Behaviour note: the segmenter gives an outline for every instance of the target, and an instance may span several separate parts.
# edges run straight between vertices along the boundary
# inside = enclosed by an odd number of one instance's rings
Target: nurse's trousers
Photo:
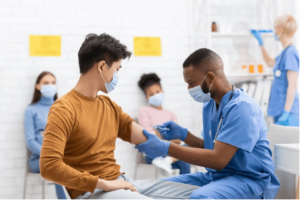
[[[207,173],[196,172],[198,173],[195,173],[166,178],[161,180],[195,185],[200,187],[191,193],[190,199],[261,199],[264,197],[261,195],[254,195],[251,189],[248,184],[236,178],[237,177],[230,176],[217,180],[211,181]]]

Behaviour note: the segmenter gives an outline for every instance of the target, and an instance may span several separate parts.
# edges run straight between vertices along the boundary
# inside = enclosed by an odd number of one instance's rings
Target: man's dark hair
[[[118,40],[111,36],[105,33],[99,35],[93,34],[88,34],[82,45],[79,50],[78,54],[80,71],[83,74],[89,71],[94,65],[96,63],[100,61],[104,60],[109,67],[112,63],[118,61],[119,59],[123,59],[130,58],[131,54],[131,52],[127,50],[127,47],[123,44],[121,44]]]
[[[147,74],[143,74],[138,82],[138,86],[141,87],[139,88],[145,92],[147,88],[155,84],[158,84],[161,88],[160,80],[161,80],[156,73],[151,73]]]
[[[189,56],[186,59],[183,64],[183,68],[185,68],[191,66],[195,67],[197,69],[207,69],[205,68],[209,69],[209,67],[213,67],[211,65],[212,62],[219,62],[221,59],[216,53],[209,49],[205,48],[200,48],[202,49],[199,49],[194,52]],[[208,65],[202,65],[200,64],[204,62],[208,63],[206,64]],[[206,62],[207,61],[209,62]]]

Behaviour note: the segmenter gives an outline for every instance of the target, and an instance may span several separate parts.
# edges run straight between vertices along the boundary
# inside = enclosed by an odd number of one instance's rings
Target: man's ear
[[[209,71],[207,74],[208,78],[209,78],[211,83],[215,81],[216,77],[214,73]]]
[[[97,63],[97,69],[101,74],[103,71],[103,69],[106,64],[106,62],[105,61],[101,61]]]

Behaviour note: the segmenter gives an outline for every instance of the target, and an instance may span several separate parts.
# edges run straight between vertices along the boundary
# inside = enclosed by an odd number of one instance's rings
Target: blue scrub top
[[[275,197],[280,186],[280,183],[274,172],[274,165],[272,159],[272,153],[269,147],[269,142],[267,138],[267,128],[262,110],[258,104],[247,94],[243,90],[235,89],[231,100],[229,101],[231,91],[224,95],[217,111],[215,102],[213,99],[207,103],[204,104],[203,113],[203,121],[204,127],[202,133],[204,137],[204,149],[213,149],[214,145],[213,141],[222,115],[223,115],[223,120],[216,140],[225,143],[229,144],[238,148],[236,153],[226,167],[220,171],[208,168],[206,168],[212,179],[215,180],[223,178],[227,176],[234,176],[242,181],[246,182],[251,188],[255,196],[263,194],[265,198],[275,198]]]
[[[281,53],[276,59],[276,63],[273,70],[274,74],[274,79],[271,91],[271,93],[268,110],[268,115],[270,116],[277,117],[281,116],[284,111],[284,106],[285,106],[287,90],[288,86],[287,71],[289,70],[294,71],[298,73],[299,71],[299,55],[297,49],[293,46],[289,46],[284,55],[283,56],[284,49]],[[296,91],[294,102],[291,108],[290,113],[294,115],[299,119],[299,96]],[[275,76],[275,72],[279,69],[281,72],[281,76],[279,77]]]

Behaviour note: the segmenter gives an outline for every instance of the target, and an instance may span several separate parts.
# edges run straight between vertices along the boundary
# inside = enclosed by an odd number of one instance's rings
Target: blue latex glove
[[[169,130],[164,129],[158,130],[160,133],[163,139],[168,140],[181,139],[179,140],[184,141],[186,139],[188,132],[188,130],[187,129],[180,126],[174,122],[172,121],[168,121],[161,125],[159,125],[159,127],[164,128],[168,128]]]
[[[161,140],[160,138],[153,134],[149,133],[144,129],[143,131],[144,135],[149,139],[145,142],[135,146],[135,149],[138,149],[139,153],[145,153],[148,157],[153,158],[159,157],[160,156],[164,156],[168,155],[169,148],[171,143],[170,142]]]
[[[262,39],[262,38],[259,31],[255,30],[251,30],[251,35],[252,33],[257,40],[258,40],[259,44],[259,46],[263,46],[264,45]]]
[[[278,120],[277,124],[279,125],[288,126],[289,124],[289,119],[290,113],[288,111],[284,111],[280,118]]]

